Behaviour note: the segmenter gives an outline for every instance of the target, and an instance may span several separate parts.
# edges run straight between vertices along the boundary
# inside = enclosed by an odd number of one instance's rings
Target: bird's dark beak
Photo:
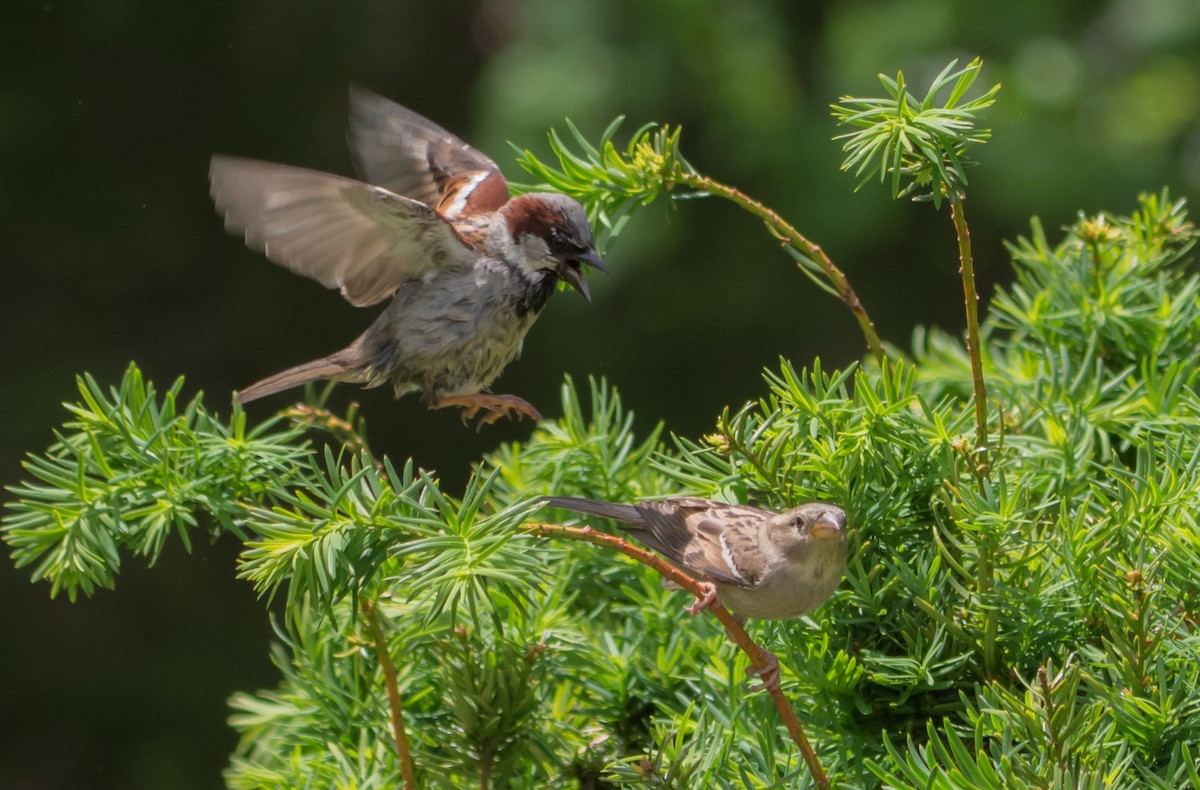
[[[583,295],[590,302],[590,292],[583,275],[583,265],[588,265],[606,274],[608,273],[607,267],[594,248],[589,248],[579,255],[564,261],[560,265],[558,271],[559,276],[569,285]]]
[[[593,247],[589,247],[583,254],[578,257],[579,262],[593,267],[602,273],[609,274],[606,265],[597,252]]]
[[[812,524],[810,533],[814,539],[823,539],[840,538],[843,531],[842,525],[833,513],[826,511]]]

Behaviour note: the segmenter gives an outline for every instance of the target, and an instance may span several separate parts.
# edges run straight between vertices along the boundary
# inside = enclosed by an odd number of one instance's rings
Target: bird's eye
[[[565,252],[569,248],[569,243],[565,237],[561,233],[555,232],[551,234],[549,241],[549,246],[552,252],[557,253]]]

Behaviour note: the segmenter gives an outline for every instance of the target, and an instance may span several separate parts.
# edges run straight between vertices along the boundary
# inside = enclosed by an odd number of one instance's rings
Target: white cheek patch
[[[546,269],[551,260],[550,251],[544,240],[534,235],[524,235],[517,246],[518,254],[514,259],[518,266],[527,272],[533,272]]]

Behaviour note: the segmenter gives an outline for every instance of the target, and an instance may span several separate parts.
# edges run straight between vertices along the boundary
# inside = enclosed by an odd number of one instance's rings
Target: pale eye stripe
[[[452,216],[461,212],[466,208],[467,201],[474,188],[491,175],[489,171],[480,171],[473,174],[465,185],[456,191],[453,199],[447,209],[443,212],[445,215]]]
[[[726,567],[737,581],[744,583],[746,581],[742,575],[735,561],[733,552],[728,537],[728,531],[720,536],[720,543],[722,551],[722,559]]]

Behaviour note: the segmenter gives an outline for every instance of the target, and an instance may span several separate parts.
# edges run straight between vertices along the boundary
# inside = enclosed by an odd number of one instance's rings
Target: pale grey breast
[[[428,279],[411,281],[400,288],[391,304],[366,333],[366,357],[371,360],[371,385],[379,385],[390,379],[398,394],[422,390],[431,401],[449,395],[476,393],[486,388],[518,354],[525,336],[537,315],[534,311],[517,316],[513,279],[504,264],[483,258],[472,267],[455,267]]]

